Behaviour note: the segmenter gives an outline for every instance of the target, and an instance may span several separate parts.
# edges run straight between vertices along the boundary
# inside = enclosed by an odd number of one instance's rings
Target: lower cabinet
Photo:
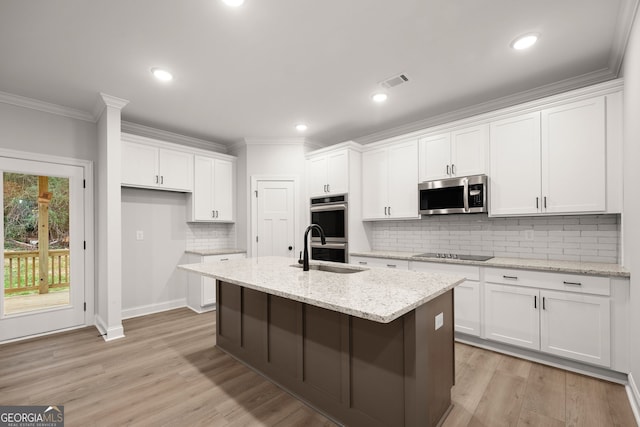
[[[405,270],[409,270],[409,261],[405,260],[401,260],[380,258],[359,256],[350,256],[348,263],[362,266],[390,268],[395,268]]]
[[[488,339],[548,353],[596,365],[609,367],[611,363],[611,330],[610,300],[607,296],[588,295],[577,293],[562,292],[499,284],[485,283],[484,288],[485,311],[484,319],[485,335]]]
[[[215,279],[192,273],[189,276],[188,281],[187,304],[191,309],[199,313],[216,309],[216,283]],[[189,263],[208,263],[223,262],[232,259],[239,259],[247,257],[242,253],[234,254],[210,255],[198,255],[192,254],[189,258]]]
[[[454,325],[455,331],[479,337],[481,334],[481,312],[480,271],[479,267],[465,265],[425,262],[411,261],[410,269],[416,271],[422,271],[447,274],[453,274],[465,276],[467,280],[458,285],[454,289]]]

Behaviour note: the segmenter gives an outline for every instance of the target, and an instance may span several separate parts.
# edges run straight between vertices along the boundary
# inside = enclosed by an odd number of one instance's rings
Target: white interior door
[[[257,223],[256,256],[274,256],[295,257],[295,228],[294,185],[293,181],[283,180],[262,180],[257,182]]]
[[[0,341],[40,334],[82,325],[85,321],[84,192],[84,167],[0,157],[0,173],[3,179],[3,194],[0,198],[0,205],[4,213],[0,237],[5,259],[3,263],[4,290],[0,294]],[[45,244],[34,240],[32,236],[41,236],[37,231],[44,225],[39,212],[44,209],[41,204],[46,204],[49,218],[46,234],[58,236],[52,241],[46,262],[39,263],[39,248]],[[38,184],[37,191],[33,195],[34,179],[37,183],[40,177],[46,177],[46,184]],[[31,236],[24,239],[16,238],[16,227],[27,231],[21,235]],[[40,265],[47,266],[48,273],[44,279],[39,271]],[[67,219],[59,219],[60,215],[68,215]],[[17,221],[16,216],[27,220]],[[48,192],[42,192],[41,188],[47,188]],[[50,202],[44,202],[48,196]],[[43,287],[39,283],[44,280]]]

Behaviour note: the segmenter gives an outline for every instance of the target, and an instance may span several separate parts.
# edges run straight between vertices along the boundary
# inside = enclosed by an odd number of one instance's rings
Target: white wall
[[[97,130],[96,123],[89,122],[7,104],[0,103],[0,148],[10,149],[92,161],[97,161]]]
[[[187,277],[186,272],[176,269],[177,265],[186,262],[185,252],[187,237],[187,229],[186,194],[173,192],[130,188],[123,187],[121,192],[122,226],[122,306],[124,318],[184,305],[186,301],[186,289]],[[136,231],[143,231],[143,240],[137,240]]]
[[[279,176],[296,176],[298,185],[296,195],[297,221],[299,225],[295,237],[296,247],[302,247],[302,232],[308,221],[308,208],[306,200],[305,163],[305,148],[303,138],[295,140],[252,140],[243,145],[236,146],[230,153],[238,157],[238,183],[237,187],[238,211],[236,228],[238,238],[237,243],[240,248],[247,249],[247,255],[251,257],[251,233],[250,229],[251,219],[251,201],[250,186],[252,177]]]
[[[640,96],[640,9],[636,14],[635,21],[625,55],[624,62],[624,124],[625,128],[624,137],[624,207],[622,220],[623,238],[623,263],[631,273],[631,297],[630,310],[631,340],[630,344],[631,352],[631,372],[637,386],[640,381],[640,335],[637,330],[640,323],[640,202],[637,186],[640,181],[640,169],[637,164],[640,159]]]

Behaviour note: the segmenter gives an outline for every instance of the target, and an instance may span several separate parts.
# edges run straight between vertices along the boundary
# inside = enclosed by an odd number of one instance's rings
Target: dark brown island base
[[[332,280],[331,274],[336,275],[335,281],[351,281],[345,284],[349,290],[342,299],[354,294],[354,289],[366,290],[367,275],[374,283],[390,279],[379,274],[389,274],[381,269],[373,269],[349,276],[318,271],[305,272],[293,271],[298,276],[292,280],[305,286],[304,296],[279,296],[259,290],[267,287],[256,282],[256,275],[247,274],[246,287],[240,277],[232,283],[220,278],[226,274],[196,268],[195,263],[182,268],[217,277],[217,346],[237,359],[260,373],[339,424],[350,426],[437,426],[443,422],[451,408],[451,390],[454,380],[453,289],[461,277],[438,276],[436,281],[450,283],[430,299],[387,322],[371,320],[301,301],[306,300],[314,301],[313,282]],[[403,275],[394,274],[396,281],[408,280]],[[283,294],[282,289],[275,289],[277,293]],[[267,280],[268,273],[259,280]],[[319,274],[326,275],[317,280]]]

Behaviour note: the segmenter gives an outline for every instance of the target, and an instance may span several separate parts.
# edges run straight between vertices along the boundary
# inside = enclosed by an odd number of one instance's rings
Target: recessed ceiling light
[[[537,41],[540,35],[536,34],[526,34],[515,39],[511,44],[511,48],[518,50],[523,50],[533,46]]]
[[[158,79],[162,81],[169,81],[173,79],[173,75],[169,72],[166,70],[159,68],[152,68],[151,71],[154,76]]]
[[[386,93],[379,92],[372,95],[372,100],[377,103],[381,103],[387,100],[388,97]]]
[[[295,127],[297,131],[302,132],[306,131],[308,128],[309,127],[305,124],[299,123],[301,124],[297,124]]]
[[[231,7],[237,7],[241,6],[244,2],[244,0],[223,0],[223,2],[227,5]]]

